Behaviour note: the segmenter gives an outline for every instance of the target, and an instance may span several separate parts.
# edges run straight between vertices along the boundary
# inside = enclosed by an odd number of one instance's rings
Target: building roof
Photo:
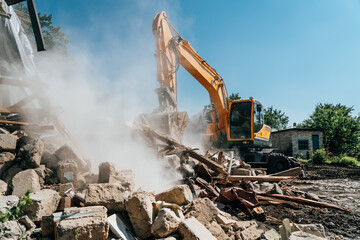
[[[275,133],[280,132],[291,131],[323,131],[322,129],[316,128],[287,128],[289,129],[278,130],[271,133]]]

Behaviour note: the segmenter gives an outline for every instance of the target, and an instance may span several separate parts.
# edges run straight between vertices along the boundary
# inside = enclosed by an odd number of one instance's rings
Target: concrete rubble
[[[322,239],[326,238],[324,230],[321,225],[292,225],[286,221],[280,229],[264,229],[260,222],[268,220],[262,208],[262,204],[279,204],[291,201],[306,201],[302,198],[284,199],[279,197],[292,197],[288,189],[280,183],[270,183],[265,180],[278,179],[259,170],[255,171],[247,164],[236,161],[230,177],[249,179],[238,184],[230,178],[223,178],[227,173],[226,167],[218,163],[226,161],[220,161],[210,154],[202,155],[190,149],[173,151],[173,147],[182,149],[184,146],[163,137],[164,142],[171,145],[169,155],[162,155],[170,167],[180,172],[184,178],[171,188],[158,193],[149,192],[136,188],[135,175],[131,169],[118,169],[115,163],[109,162],[100,163],[97,171],[93,172],[89,161],[83,158],[69,145],[49,143],[44,139],[27,136],[26,132],[21,131],[11,136],[10,132],[1,134],[0,147],[0,210],[3,214],[0,220],[8,220],[0,224],[0,239],[17,239],[24,236],[30,239],[105,239],[165,239],[169,240],[188,239],[251,240],[256,239],[297,239],[312,236]],[[289,226],[295,226],[296,230],[288,231]],[[24,195],[28,190],[32,190],[28,197]],[[290,179],[281,175],[280,179]]]

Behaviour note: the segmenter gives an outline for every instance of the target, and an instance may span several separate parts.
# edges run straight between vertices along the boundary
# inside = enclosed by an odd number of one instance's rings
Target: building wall
[[[290,131],[287,131],[283,132],[273,132],[271,136],[272,147],[277,151],[285,154],[290,156],[291,155],[293,154],[292,149],[293,149],[292,144],[292,132]]]
[[[313,142],[312,135],[319,135],[319,149],[324,148],[323,141],[323,132],[318,130],[291,129],[289,130],[285,130],[272,133],[272,141],[273,147],[278,149],[278,151],[283,153],[287,155],[293,156],[295,157],[301,155],[304,157],[310,157],[313,153]],[[299,141],[307,141],[307,149],[299,149]],[[303,147],[306,145],[302,145]]]

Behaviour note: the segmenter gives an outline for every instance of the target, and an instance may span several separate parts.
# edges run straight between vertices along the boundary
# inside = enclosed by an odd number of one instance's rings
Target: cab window
[[[245,101],[247,102],[236,102],[231,104],[230,119],[230,138],[233,139],[246,139],[251,138],[251,104],[253,104],[249,101]]]
[[[254,106],[253,112],[254,114],[254,119],[253,117],[254,123],[254,133],[256,133],[260,131],[262,129],[263,125],[263,107],[261,103],[257,101],[255,101]]]

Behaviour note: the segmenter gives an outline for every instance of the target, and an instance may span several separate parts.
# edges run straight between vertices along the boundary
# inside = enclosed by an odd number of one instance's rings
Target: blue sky
[[[153,56],[155,49],[154,38],[151,31],[152,20],[157,12],[165,10],[171,23],[184,39],[188,40],[197,52],[222,75],[229,93],[238,92],[242,98],[254,97],[262,102],[265,107],[273,106],[285,112],[290,118],[290,124],[303,121],[312,113],[317,103],[341,103],[355,108],[354,115],[360,113],[360,66],[360,1],[351,0],[345,1],[339,0],[295,1],[276,0],[242,1],[191,1],[187,0],[179,1],[172,0],[166,1],[149,0],[137,1],[132,0],[102,1],[36,0],[37,10],[43,13],[52,13],[55,25],[60,25],[71,41],[70,50],[85,49],[95,59],[102,59],[97,67],[103,69],[107,77],[111,79],[125,71],[142,71],[142,64],[147,61],[151,70],[147,81],[156,81],[155,62]],[[179,70],[178,81],[178,97],[179,109],[193,114],[201,110],[210,101],[206,91],[185,70]]]

